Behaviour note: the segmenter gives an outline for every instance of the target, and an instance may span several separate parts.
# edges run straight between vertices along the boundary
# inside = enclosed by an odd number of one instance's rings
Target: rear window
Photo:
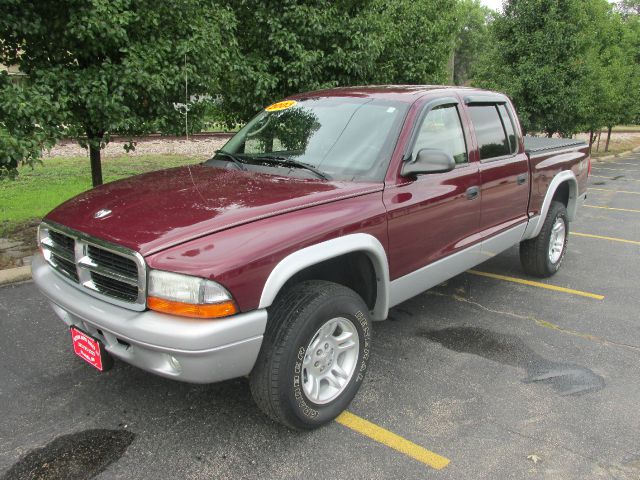
[[[476,134],[481,161],[482,160],[508,155],[512,152],[511,147],[503,123],[499,114],[497,105],[472,105],[469,110]]]
[[[505,104],[501,104],[497,107],[502,118],[509,142],[510,149],[510,153],[515,153],[517,150],[517,136],[516,136],[512,118],[507,109]]]

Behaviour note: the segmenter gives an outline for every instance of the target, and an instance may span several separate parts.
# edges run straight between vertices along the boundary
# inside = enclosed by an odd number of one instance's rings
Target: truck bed
[[[526,153],[530,155],[539,155],[552,153],[556,151],[563,150],[574,147],[583,147],[587,145],[585,141],[573,139],[559,138],[538,137],[524,136],[524,145]]]

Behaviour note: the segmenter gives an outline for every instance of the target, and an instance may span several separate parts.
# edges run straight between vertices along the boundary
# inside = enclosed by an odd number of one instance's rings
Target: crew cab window
[[[499,113],[497,105],[472,105],[469,109],[470,114],[475,131],[480,153],[480,159],[483,160],[508,155],[512,153],[512,149],[508,140],[504,125]],[[509,119],[509,124],[513,127]]]
[[[513,120],[507,109],[505,104],[499,104],[498,109],[500,114],[506,131],[509,142],[510,149],[510,153],[514,154],[517,150],[517,138],[514,127]]]
[[[457,164],[462,164],[468,162],[467,150],[463,131],[456,105],[450,105],[433,108],[425,117],[419,131],[413,150],[413,156],[417,155],[418,151],[425,148],[438,149],[451,154]]]

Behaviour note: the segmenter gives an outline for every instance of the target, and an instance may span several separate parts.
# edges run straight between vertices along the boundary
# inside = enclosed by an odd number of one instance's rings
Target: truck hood
[[[46,219],[58,223],[112,243],[118,244],[147,255],[201,236],[250,222],[315,205],[382,190],[382,183],[342,182],[295,178],[216,168],[202,165],[195,165],[153,172],[110,183],[81,194],[61,205],[47,215]]]

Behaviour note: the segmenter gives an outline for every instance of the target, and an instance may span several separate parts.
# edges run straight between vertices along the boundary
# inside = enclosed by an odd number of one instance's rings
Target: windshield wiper
[[[216,150],[216,154],[214,157],[219,155],[225,157],[229,159],[242,170],[247,170],[245,165],[243,161],[242,161],[235,155],[228,152],[222,150],[218,150],[217,152]]]
[[[312,172],[320,178],[327,180],[331,180],[330,176],[311,165],[288,158],[283,157],[279,156],[257,156],[252,158],[257,160],[264,161],[280,165],[305,169]]]

